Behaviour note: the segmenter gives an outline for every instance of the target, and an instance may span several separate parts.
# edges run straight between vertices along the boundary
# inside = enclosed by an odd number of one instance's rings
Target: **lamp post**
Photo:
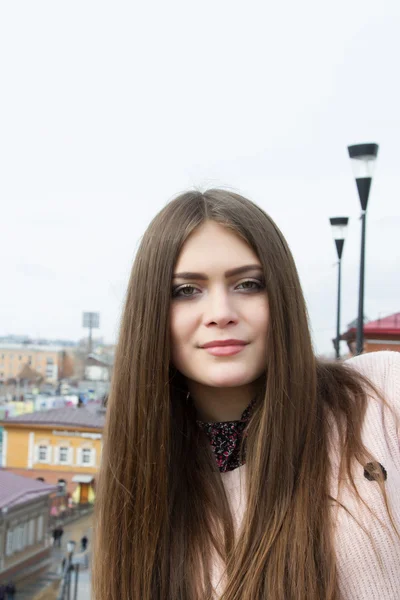
[[[343,249],[348,221],[348,217],[335,217],[330,219],[330,224],[331,224],[337,252],[338,256],[338,286],[337,309],[337,322],[335,343],[336,359],[340,360],[340,325],[341,303],[341,262]]]
[[[71,580],[72,560],[72,559],[76,544],[76,542],[72,540],[67,542],[68,562],[67,588],[67,600],[70,600]]]
[[[358,312],[357,327],[356,353],[360,355],[363,351],[364,341],[364,292],[365,270],[365,250],[366,228],[366,217],[369,195],[371,187],[373,173],[379,147],[377,143],[368,143],[348,146],[348,151],[351,161],[359,195],[362,210],[361,217],[362,226],[361,247]]]
[[[74,600],[77,600],[78,585],[79,571],[79,563],[76,563],[74,566],[75,576],[74,598]]]
[[[72,559],[76,544],[75,541],[72,540],[67,542],[67,559],[65,563],[65,566],[62,581],[57,598],[57,600],[70,600],[70,585],[71,575]]]

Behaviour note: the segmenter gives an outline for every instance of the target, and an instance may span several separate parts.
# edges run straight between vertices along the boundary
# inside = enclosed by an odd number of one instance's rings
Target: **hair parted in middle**
[[[178,196],[161,210],[145,232],[134,262],[125,303],[107,412],[103,458],[96,504],[96,546],[93,583],[95,600],[205,600],[213,597],[210,575],[214,553],[225,563],[227,584],[221,600],[260,600],[267,597],[276,600],[338,600],[332,526],[329,516],[329,434],[333,419],[345,454],[340,469],[352,480],[351,460],[373,460],[361,442],[361,425],[366,407],[365,380],[341,364],[325,364],[314,358],[305,303],[293,257],[280,230],[264,211],[247,199],[229,191],[214,189],[205,192],[191,191]],[[187,401],[187,386],[171,362],[169,318],[174,267],[183,245],[193,231],[210,219],[238,234],[257,253],[263,269],[270,313],[265,376],[262,380],[255,409],[246,432],[247,506],[241,531],[236,535],[227,496],[208,439],[197,425],[193,404]]]

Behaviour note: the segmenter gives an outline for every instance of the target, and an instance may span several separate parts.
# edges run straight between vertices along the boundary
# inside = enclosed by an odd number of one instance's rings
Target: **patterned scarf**
[[[245,463],[245,453],[243,453],[243,460],[241,460],[240,451],[243,437],[243,433],[250,419],[255,403],[254,399],[243,413],[240,420],[224,422],[205,422],[198,420],[196,421],[198,425],[206,434],[210,441],[212,449],[215,455],[218,467],[221,473],[233,470],[241,466]]]

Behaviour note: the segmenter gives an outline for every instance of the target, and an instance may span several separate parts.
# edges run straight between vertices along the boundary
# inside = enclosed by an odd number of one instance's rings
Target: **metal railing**
[[[73,552],[69,552],[65,563],[62,580],[61,581],[59,591],[57,596],[57,600],[77,600],[78,588],[79,574],[80,566],[87,568],[89,564],[88,552],[85,552],[79,555],[74,555]],[[75,574],[74,583],[72,586],[72,575]],[[72,588],[73,586],[73,596],[71,596]]]
[[[57,600],[70,600],[71,576],[71,572],[73,568],[72,563],[72,554],[73,553],[69,554],[65,564],[63,575],[60,585],[59,592],[57,596]],[[75,587],[74,600],[77,598],[77,577],[75,583]]]

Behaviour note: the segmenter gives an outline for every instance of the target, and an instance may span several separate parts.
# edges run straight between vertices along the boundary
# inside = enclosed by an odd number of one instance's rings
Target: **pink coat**
[[[400,600],[400,541],[393,532],[376,482],[365,477],[363,465],[355,465],[354,470],[355,483],[362,497],[382,521],[381,525],[355,497],[344,481],[339,499],[362,524],[370,534],[372,541],[349,514],[342,508],[334,507],[335,537],[339,586],[342,600]],[[371,396],[363,426],[362,434],[365,445],[387,472],[386,489],[394,520],[400,533],[400,452],[398,423],[391,412],[378,400]],[[348,363],[368,377],[383,394],[400,419],[400,352],[376,352],[349,359]],[[246,465],[221,474],[231,505],[237,528],[240,527],[245,508]],[[212,575],[216,598],[220,597],[224,584],[223,567],[216,558]],[[333,497],[338,498],[338,451],[333,442],[334,450],[331,457],[333,468],[331,491]]]

